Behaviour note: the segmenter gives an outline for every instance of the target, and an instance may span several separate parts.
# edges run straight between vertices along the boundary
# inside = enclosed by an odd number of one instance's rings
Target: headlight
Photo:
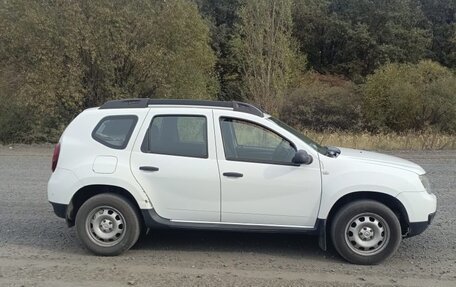
[[[430,182],[427,176],[425,175],[420,175],[419,177],[426,191],[430,194],[432,193],[431,186]]]

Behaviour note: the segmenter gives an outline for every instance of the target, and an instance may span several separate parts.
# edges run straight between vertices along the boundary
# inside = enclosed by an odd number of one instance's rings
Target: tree
[[[23,140],[54,141],[70,120],[84,108],[99,105],[109,99],[132,97],[194,98],[207,99],[216,97],[218,86],[214,72],[215,56],[210,46],[210,37],[208,25],[201,16],[195,4],[184,0],[155,1],[145,0],[133,1],[119,0],[31,1],[20,0],[16,1],[2,1],[0,5],[0,75],[4,75],[7,80],[1,79],[0,102],[14,102],[23,109],[33,110],[27,134],[19,137]],[[17,113],[8,113],[12,116]]]
[[[248,99],[252,101],[269,112],[277,115],[280,110],[284,94],[295,76],[302,62],[297,55],[297,47],[292,37],[292,19],[291,15],[292,1],[288,0],[283,1],[275,0],[262,0],[258,1],[245,1],[239,12],[240,21],[237,27],[236,34],[232,42],[232,54],[238,64],[242,82],[242,90]]]
[[[230,43],[235,32],[235,25],[239,20],[237,11],[240,5],[240,0],[194,0],[198,5],[201,12],[204,17],[210,21],[211,35],[211,45],[217,56],[216,71],[220,86],[220,91],[218,97],[221,100],[244,100],[240,87],[240,83],[238,70],[238,66],[231,56],[230,51]]]
[[[423,12],[431,24],[432,34],[432,46],[430,47],[429,56],[434,60],[439,62],[444,65],[452,68],[456,68],[456,1],[452,0],[420,0]]]
[[[427,22],[415,0],[381,0],[377,1],[365,0],[296,0],[296,8],[294,12],[295,34],[301,45],[302,51],[308,54],[308,58],[311,66],[321,73],[339,73],[350,77],[356,80],[371,73],[380,66],[388,62],[417,62],[425,56],[430,43],[430,33]]]
[[[196,6],[183,0],[168,1],[164,2],[143,0],[134,2],[121,0],[113,1],[104,0],[102,1],[82,1],[80,6],[83,20],[87,25],[83,40],[88,44],[82,47],[82,56],[91,76],[86,83],[90,88],[89,100],[94,98],[88,105],[100,104],[106,100],[106,96],[111,97],[139,96],[145,97],[202,98],[214,98],[217,87],[213,72],[215,57],[210,47],[209,30],[205,22],[200,16]]]
[[[419,130],[430,128],[440,131],[449,132],[456,132],[456,77],[453,72],[437,63],[428,60],[415,64],[389,64],[377,70],[373,75],[369,76],[363,90],[364,95],[363,106],[363,112],[367,121],[373,129],[382,129],[398,131]]]

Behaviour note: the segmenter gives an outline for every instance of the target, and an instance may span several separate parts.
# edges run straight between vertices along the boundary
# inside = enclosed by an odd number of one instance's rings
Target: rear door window
[[[97,125],[93,131],[92,134],[93,139],[106,146],[115,149],[124,149],[128,144],[129,140],[138,120],[137,116],[131,115],[120,115],[118,116],[109,116],[102,119]]]
[[[169,155],[203,158],[208,158],[207,127],[207,120],[205,116],[193,115],[160,115],[153,118],[150,126],[142,145],[142,151],[146,153],[164,154]]]

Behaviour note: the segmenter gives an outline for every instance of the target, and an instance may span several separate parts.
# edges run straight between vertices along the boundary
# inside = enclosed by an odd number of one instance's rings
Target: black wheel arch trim
[[[356,200],[369,199],[377,201],[385,205],[389,208],[395,213],[399,220],[401,225],[403,236],[407,236],[408,231],[409,233],[410,223],[408,213],[402,202],[395,197],[391,195],[382,192],[370,191],[355,191],[346,194],[339,198],[331,207],[329,212],[326,217],[329,223],[337,211],[343,206],[348,203]]]
[[[54,212],[57,217],[66,219],[67,215],[67,211],[68,205],[59,203],[51,202],[49,203],[52,205],[53,209]]]
[[[85,201],[94,196],[99,194],[106,193],[113,193],[122,196],[132,204],[136,209],[139,213],[140,209],[138,203],[132,193],[131,193],[126,189],[122,187],[114,185],[98,184],[90,184],[80,188],[74,193],[68,205],[66,205],[66,212],[64,217],[66,220],[68,227],[71,227],[75,225],[76,214],[79,209]]]

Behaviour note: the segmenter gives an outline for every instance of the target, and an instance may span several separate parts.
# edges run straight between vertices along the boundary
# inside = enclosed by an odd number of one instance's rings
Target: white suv
[[[432,194],[424,170],[419,166],[406,160],[373,152],[321,146],[299,132],[247,103],[182,100],[133,99],[108,102],[100,107],[86,110],[76,117],[66,129],[55,149],[52,164],[53,173],[48,184],[48,198],[58,216],[66,219],[69,226],[75,225],[80,239],[89,250],[99,255],[117,255],[132,247],[142,231],[148,228],[168,227],[267,232],[292,232],[318,235],[321,248],[326,249],[328,236],[340,255],[350,262],[360,264],[375,264],[391,256],[399,246],[402,237],[409,237],[422,233],[431,222],[436,211],[436,196]]]

